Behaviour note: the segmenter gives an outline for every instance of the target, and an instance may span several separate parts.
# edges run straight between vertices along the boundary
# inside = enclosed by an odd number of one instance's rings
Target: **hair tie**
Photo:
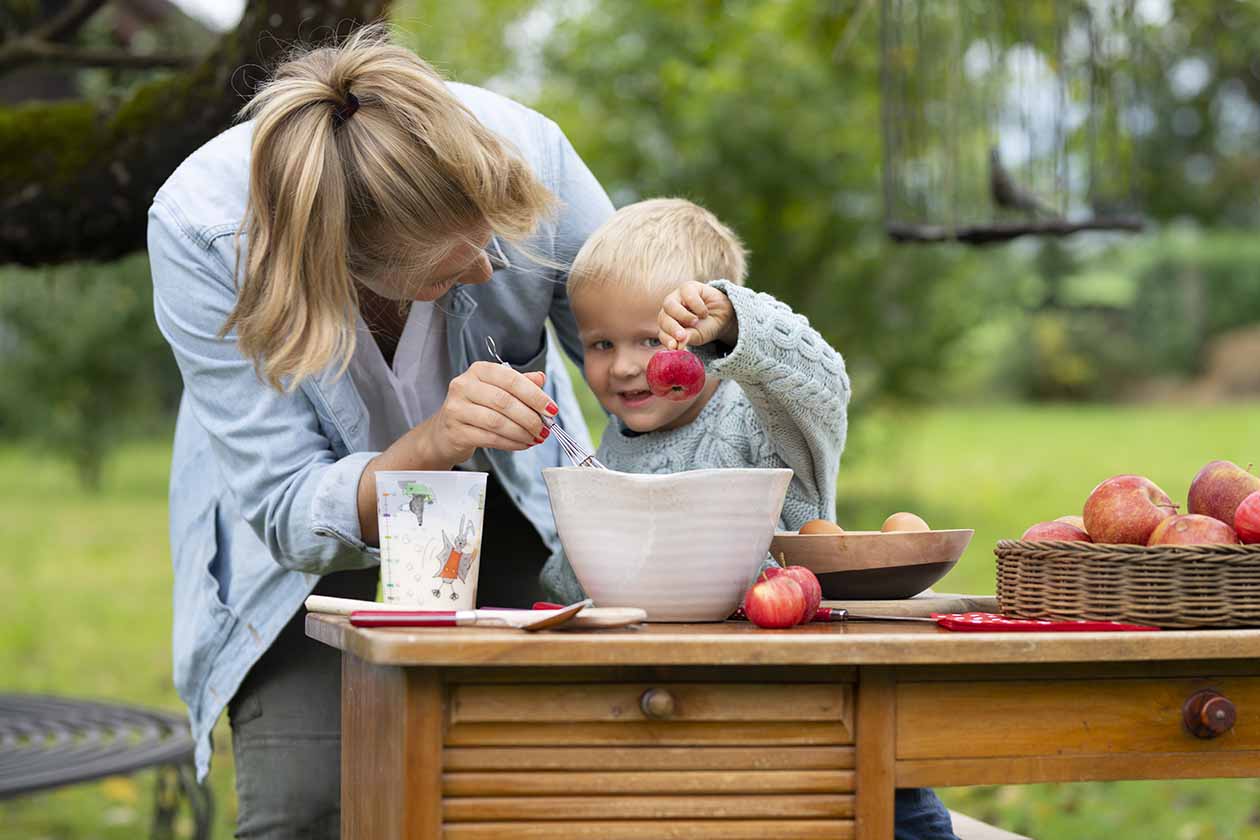
[[[351,92],[346,92],[345,103],[336,107],[333,112],[333,121],[334,127],[338,127],[342,125],[351,117],[356,113],[360,105],[359,99]]]

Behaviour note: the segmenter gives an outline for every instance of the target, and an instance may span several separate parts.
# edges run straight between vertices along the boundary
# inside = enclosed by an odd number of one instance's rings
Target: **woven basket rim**
[[[1171,545],[1149,546],[1130,544],[1098,543],[1079,541],[1037,540],[999,540],[994,550],[995,555],[1002,551],[1028,554],[1034,553],[1043,558],[1057,554],[1062,554],[1071,559],[1078,560],[1091,556],[1121,556],[1138,559],[1167,556],[1185,560],[1201,559],[1214,561],[1249,560],[1260,559],[1260,544],[1220,545]]]

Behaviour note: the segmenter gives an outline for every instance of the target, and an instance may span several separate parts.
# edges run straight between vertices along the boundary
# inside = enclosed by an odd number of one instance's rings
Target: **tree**
[[[75,46],[67,41],[104,4],[106,0],[69,0],[52,17],[39,21],[22,35],[10,34],[0,45],[0,72],[44,60],[78,65],[168,69],[135,86],[120,99],[37,102],[0,110],[0,239],[0,263],[38,265],[80,260],[110,260],[144,248],[147,209],[156,190],[181,160],[228,125],[272,63],[295,41],[345,32],[349,25],[375,20],[385,13],[389,0],[346,0],[314,4],[301,0],[252,0],[235,30],[223,36],[210,53],[201,59],[162,52],[142,55]]]

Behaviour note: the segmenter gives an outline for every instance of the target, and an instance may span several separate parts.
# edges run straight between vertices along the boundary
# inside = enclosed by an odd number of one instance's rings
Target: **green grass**
[[[839,521],[849,528],[875,528],[893,510],[914,510],[937,527],[975,527],[977,536],[954,572],[937,587],[942,591],[993,592],[993,542],[1018,535],[1032,522],[1078,511],[1094,483],[1117,472],[1146,473],[1179,501],[1198,467],[1210,459],[1260,460],[1260,404],[1207,407],[996,407],[941,409],[919,414],[856,417],[840,477]],[[126,447],[109,460],[104,489],[96,495],[82,491],[68,466],[12,447],[0,448],[0,591],[9,612],[0,628],[0,690],[39,691],[180,709],[170,681],[170,572],[166,518],[167,442],[156,441]],[[951,807],[1046,840],[1106,837],[1260,840],[1260,780],[1214,780],[951,789],[941,792]],[[122,840],[147,835],[152,813],[152,773],[0,802],[0,840],[43,838],[100,838]],[[230,837],[235,810],[228,732],[221,722],[212,781],[217,803],[216,837]]]

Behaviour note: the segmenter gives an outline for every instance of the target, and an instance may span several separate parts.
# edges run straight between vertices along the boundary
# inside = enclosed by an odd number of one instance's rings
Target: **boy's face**
[[[653,396],[648,389],[646,373],[649,358],[662,347],[658,338],[657,318],[663,299],[641,290],[593,285],[580,290],[570,301],[577,322],[584,352],[584,371],[588,384],[603,407],[621,419],[627,427],[639,433],[676,428],[691,422],[700,411],[717,385],[717,380],[710,378],[700,393],[688,400],[672,401]]]

